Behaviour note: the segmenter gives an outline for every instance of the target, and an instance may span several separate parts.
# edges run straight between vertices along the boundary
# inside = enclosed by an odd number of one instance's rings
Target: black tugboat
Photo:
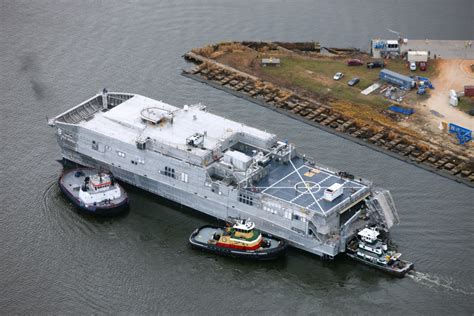
[[[405,277],[403,276],[415,266],[412,262],[406,261],[400,259],[401,254],[391,247],[388,246],[387,242],[380,238],[381,233],[377,227],[366,227],[359,231],[356,236],[347,244],[346,252],[348,256],[362,263],[378,269],[397,277]]]
[[[127,194],[124,190],[114,179],[112,174],[98,171],[100,170],[85,168],[77,168],[73,169],[65,170],[59,179],[58,183],[61,190],[68,199],[80,210],[84,213],[101,216],[109,216],[121,214],[128,209],[128,198]]]
[[[190,236],[189,241],[192,247],[225,256],[240,258],[244,258],[260,260],[268,260],[275,259],[281,256],[285,253],[287,246],[286,242],[262,233],[255,228],[255,224],[249,220],[237,220],[232,226],[220,228],[215,226],[207,225],[201,227],[195,230]]]

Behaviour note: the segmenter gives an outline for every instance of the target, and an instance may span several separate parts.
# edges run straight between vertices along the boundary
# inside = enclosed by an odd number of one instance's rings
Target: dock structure
[[[439,57],[446,59],[474,59],[474,40],[432,40],[428,39],[422,40],[412,40],[408,39],[407,42],[401,45],[401,51],[426,51],[430,52],[430,58]],[[470,41],[471,45],[468,45]]]
[[[184,55],[186,59],[198,65],[189,71],[183,71],[183,75],[204,83],[293,118],[326,131],[368,147],[458,182],[474,187],[474,162],[460,152],[443,151],[427,143],[422,142],[397,130],[385,127],[381,128],[355,121],[350,117],[338,112],[328,105],[306,96],[263,80],[234,68],[198,54],[190,52]]]

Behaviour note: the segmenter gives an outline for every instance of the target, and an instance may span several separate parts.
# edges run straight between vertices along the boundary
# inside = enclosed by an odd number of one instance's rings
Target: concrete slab
[[[432,40],[428,39],[424,40],[411,40],[409,39],[406,45],[404,43],[401,47],[401,51],[408,51],[409,49],[413,50],[428,51],[430,52],[430,57],[434,59],[434,55],[439,56],[445,59],[474,59],[474,40],[470,40],[473,45],[466,47],[466,42],[469,42],[469,40]]]

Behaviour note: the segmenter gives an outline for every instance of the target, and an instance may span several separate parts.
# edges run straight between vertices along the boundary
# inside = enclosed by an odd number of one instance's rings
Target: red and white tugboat
[[[90,214],[104,216],[116,215],[123,212],[128,209],[128,198],[127,194],[124,190],[114,179],[112,174],[101,172],[95,169],[83,168],[76,168],[64,171],[59,180],[59,187],[66,197],[77,207],[83,212]]]
[[[255,224],[249,220],[245,220],[238,219],[232,226],[222,228],[214,226],[208,225],[203,226],[195,230],[190,236],[189,241],[192,247],[226,256],[264,260],[276,259],[285,253],[287,246],[287,242],[275,238],[269,235],[264,234],[255,228]]]

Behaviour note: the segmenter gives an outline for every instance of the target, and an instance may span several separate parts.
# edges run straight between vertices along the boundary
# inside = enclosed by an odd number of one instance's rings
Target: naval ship
[[[261,231],[287,241],[290,245],[328,259],[345,252],[348,241],[359,231],[369,225],[377,225],[388,229],[398,222],[398,215],[391,196],[387,190],[376,188],[368,181],[345,172],[328,168],[297,152],[293,144],[281,140],[275,135],[211,113],[201,104],[178,107],[136,94],[109,91],[105,90],[98,94],[48,121],[49,125],[54,127],[63,159],[84,166],[109,170],[120,180],[175,202],[222,220],[230,218],[250,218]]]

